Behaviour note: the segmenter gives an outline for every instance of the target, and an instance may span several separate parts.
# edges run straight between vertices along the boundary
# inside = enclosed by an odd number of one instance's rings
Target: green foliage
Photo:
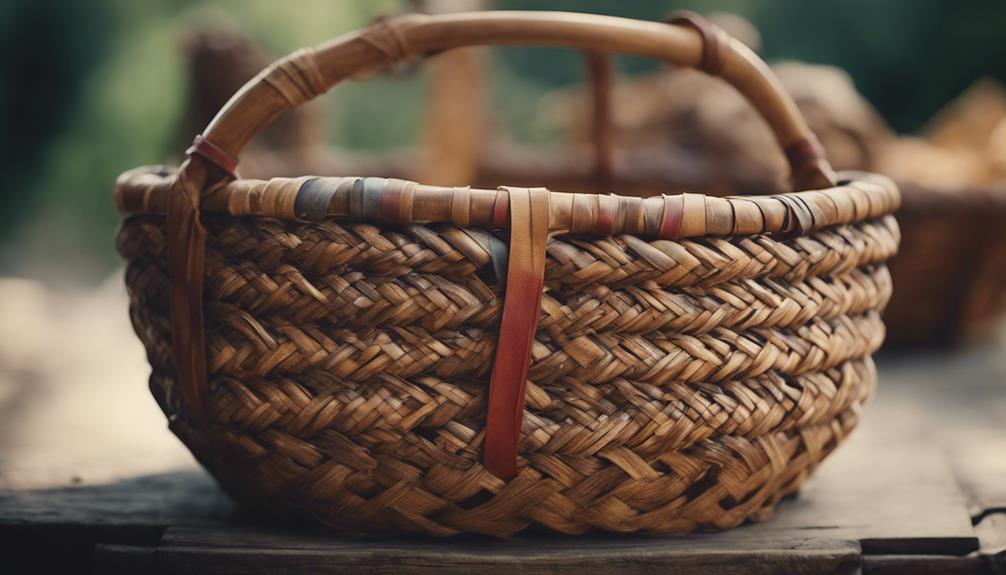
[[[236,24],[262,40],[269,52],[279,55],[363,26],[380,14],[397,11],[397,1],[365,2],[297,1],[295,10],[286,2],[225,0],[203,3],[156,1],[96,0],[88,3],[24,0],[0,7],[4,54],[27,55],[31,58],[7,57],[3,62],[1,86],[3,152],[0,167],[8,177],[9,189],[0,199],[0,242],[6,243],[11,254],[0,265],[11,273],[34,273],[38,266],[30,260],[45,259],[48,266],[65,268],[66,275],[83,273],[95,278],[114,264],[113,235],[118,218],[110,198],[115,176],[130,167],[164,162],[180,155],[174,148],[186,92],[184,66],[178,44],[187,27],[216,20]],[[373,147],[400,136],[419,110],[407,107],[421,88],[417,85],[408,92],[375,88],[348,90],[339,109],[340,131],[356,135],[363,145]],[[371,109],[365,116],[390,120],[370,123],[385,129],[364,130],[363,116],[347,113],[348,104]],[[391,94],[397,114],[381,113],[388,99],[379,95]]]

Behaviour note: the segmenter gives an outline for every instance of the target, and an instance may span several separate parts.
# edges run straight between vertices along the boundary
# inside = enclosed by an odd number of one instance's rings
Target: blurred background
[[[0,199],[0,274],[33,277],[63,285],[96,284],[118,265],[112,242],[117,218],[110,195],[115,176],[129,168],[177,159],[196,131],[183,122],[190,89],[186,43],[196,31],[214,27],[237,28],[261,43],[269,55],[277,56],[363,26],[381,15],[410,10],[409,3],[392,0],[362,1],[301,0],[293,10],[287,3],[270,0],[154,0],[136,3],[125,0],[9,0],[0,7],[0,41],[5,55],[0,64],[0,165],[6,184]],[[857,88],[897,132],[918,132],[934,114],[982,77],[1006,79],[1006,39],[1001,32],[1006,4],[993,0],[893,0],[881,3],[862,0],[808,4],[797,0],[734,0],[619,2],[615,0],[496,0],[494,7],[502,9],[553,9],[604,13],[654,20],[677,8],[733,12],[747,18],[762,34],[761,54],[768,60],[791,59],[839,66],[851,75]],[[421,71],[413,76],[342,85],[325,99],[328,139],[351,149],[379,149],[415,143],[423,109]],[[513,48],[492,50],[489,82],[490,98],[513,136],[526,142],[549,138],[535,121],[539,98],[552,88],[583,82],[583,68],[574,50]],[[656,63],[636,60],[620,62],[625,75],[654,70]]]
[[[120,261],[113,244],[118,220],[111,193],[117,175],[135,166],[177,162],[186,146],[232,91],[270,59],[366,25],[379,17],[413,10],[413,3],[393,0],[147,0],[8,0],[0,4],[0,167],[5,183],[0,206],[0,481],[9,486],[87,482],[193,464],[189,456],[164,428],[163,419],[144,386],[149,369],[130,327]],[[1006,53],[1006,3],[996,0],[853,0],[809,3],[799,0],[733,0],[620,2],[616,0],[459,0],[431,5],[584,11],[655,20],[681,7],[718,15],[720,23],[754,46],[768,62],[790,61],[777,69],[840,167],[877,170],[921,191],[906,197],[904,263],[891,264],[896,286],[917,287],[919,293],[896,292],[889,321],[894,338],[910,344],[956,343],[972,323],[984,323],[983,333],[998,333],[1005,271],[1002,184],[1006,171]],[[778,181],[775,158],[739,161],[764,135],[763,125],[738,130],[736,101],[700,97],[720,88],[678,76],[661,92],[646,87],[667,72],[660,64],[631,58],[616,58],[617,101],[629,101],[613,119],[620,138],[660,152],[677,146],[686,169],[694,158],[719,154],[721,160],[697,179],[717,172],[716,165],[745,166],[744,177],[728,175],[727,188],[771,191]],[[571,50],[512,47],[487,50],[481,63],[486,134],[524,147],[572,145],[591,136],[583,133],[586,73],[581,55]],[[427,145],[429,67],[407,68],[363,82],[346,83],[266,136],[263,148],[339,146],[343,158]],[[303,174],[302,165],[261,157],[259,165]],[[1002,381],[1003,366],[998,360],[973,377]],[[973,356],[963,355],[949,363],[959,380]],[[343,162],[354,175],[367,175],[364,160]],[[1004,414],[1003,393],[983,407]],[[632,105],[643,92],[655,95],[649,104]],[[971,227],[987,234],[979,237],[960,232]],[[975,212],[992,219],[975,226]],[[679,138],[664,138],[677,126]]]

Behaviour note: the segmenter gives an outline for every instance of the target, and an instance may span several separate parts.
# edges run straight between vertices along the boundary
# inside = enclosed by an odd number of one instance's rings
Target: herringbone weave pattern
[[[667,533],[725,528],[767,516],[852,429],[876,379],[870,355],[884,339],[880,314],[892,290],[884,261],[897,250],[898,228],[890,216],[786,239],[765,235],[654,242],[627,235],[591,240],[553,238],[548,245],[543,304],[533,354],[520,449],[522,472],[508,483],[485,471],[481,460],[488,387],[502,298],[488,247],[494,239],[481,230],[415,225],[399,229],[329,220],[308,224],[261,218],[205,217],[209,233],[206,258],[205,314],[210,384],[208,427],[197,426],[182,410],[173,377],[167,256],[163,216],[129,216],[119,233],[119,250],[127,260],[132,319],[153,367],[150,386],[176,432],[231,493],[262,508],[311,516],[337,529],[351,532],[406,531],[445,535],[474,532],[505,536],[535,525],[570,534],[596,530]]]

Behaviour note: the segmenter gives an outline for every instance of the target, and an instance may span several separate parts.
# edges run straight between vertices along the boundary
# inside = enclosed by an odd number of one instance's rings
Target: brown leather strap
[[[549,193],[543,188],[500,188],[509,194],[510,218],[510,241],[505,299],[490,384],[484,448],[484,465],[491,473],[503,479],[509,479],[517,475],[517,448],[523,415],[525,393],[533,343],[538,323],[544,278],[545,254],[548,238]]]
[[[384,224],[394,224],[398,223],[399,214],[402,197],[402,184],[405,180],[388,179],[380,196],[379,212],[378,221]]]
[[[817,169],[818,162],[824,159],[824,151],[823,147],[815,137],[811,134],[792,143],[785,147],[784,153],[790,166],[791,172],[795,177],[802,175],[811,170]]]
[[[725,64],[724,50],[729,38],[724,31],[695,12],[685,10],[671,13],[665,20],[668,24],[689,26],[698,31],[702,39],[703,47],[699,68],[709,74],[715,76],[721,73]]]
[[[203,292],[206,232],[200,218],[200,205],[204,192],[216,183],[234,178],[237,160],[201,134],[187,151],[188,157],[179,169],[166,205],[166,229],[171,287],[170,302],[173,355],[180,398],[187,407],[187,412],[198,422],[205,422],[208,380],[203,317]]]
[[[470,215],[471,199],[470,188],[466,187],[457,187],[452,190],[451,204],[451,219],[455,226],[462,228],[466,228],[470,226],[471,220]]]
[[[168,200],[166,212],[166,229],[171,287],[170,298],[173,355],[180,398],[189,414],[199,423],[206,420],[204,399],[208,388],[202,309],[206,231],[200,220],[199,207],[202,190],[207,178],[204,164],[197,165],[198,160],[190,156],[180,169]]]

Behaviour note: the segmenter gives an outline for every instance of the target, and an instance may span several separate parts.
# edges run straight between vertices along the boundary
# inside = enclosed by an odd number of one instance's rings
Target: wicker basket
[[[897,280],[894,295],[884,317],[889,329],[888,342],[891,347],[946,346],[979,339],[999,328],[1006,304],[1006,189],[989,187],[944,189],[905,184],[904,202],[898,216],[903,232],[903,240],[898,256],[890,261],[890,272]]]
[[[881,176],[846,174],[838,183],[792,103],[757,56],[697,18],[677,18],[670,25],[599,16],[551,13],[496,12],[395,18],[276,62],[242,89],[199,137],[179,170],[139,169],[119,177],[117,204],[126,215],[117,243],[126,260],[133,323],[152,364],[151,388],[176,433],[231,494],[264,511],[310,517],[339,531],[510,535],[534,525],[569,534],[591,531],[674,533],[725,528],[766,517],[853,428],[876,379],[871,354],[884,340],[880,315],[892,288],[884,262],[896,252],[900,232],[890,214],[900,202],[896,186]],[[771,125],[792,166],[796,192],[775,196],[718,198],[696,194],[637,197],[502,187],[496,190],[440,187],[386,178],[278,178],[266,181],[236,179],[236,157],[247,142],[279,113],[317,96],[342,79],[365,75],[415,55],[487,43],[563,45],[665,59],[720,75],[748,97]]]

